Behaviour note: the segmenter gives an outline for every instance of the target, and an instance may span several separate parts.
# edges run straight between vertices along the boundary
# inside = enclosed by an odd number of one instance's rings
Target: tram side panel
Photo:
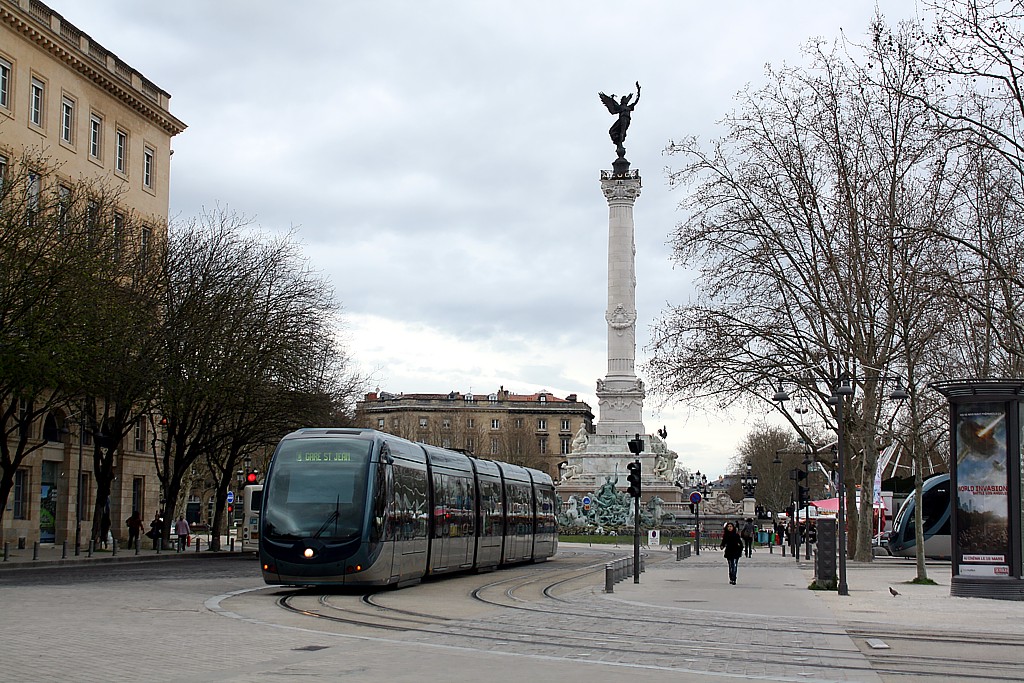
[[[532,486],[529,474],[525,468],[500,462],[503,484],[503,496],[505,511],[505,531],[502,564],[514,563],[527,561],[532,558],[533,542]]]
[[[428,457],[432,487],[432,523],[429,565],[431,574],[471,568],[475,551],[476,521],[474,472],[468,456],[426,445],[422,445]]]
[[[533,480],[534,524],[535,531],[534,535],[533,556],[533,561],[542,561],[556,554],[558,542],[556,510],[556,493],[550,477],[546,474],[536,470],[529,470]]]
[[[404,440],[388,439],[387,443],[391,460],[392,474],[394,482],[391,505],[395,539],[394,572],[400,584],[415,582],[427,572],[429,511],[429,487],[425,453],[417,446]]]
[[[502,498],[502,484],[500,471],[497,464],[493,462],[473,459],[477,478],[477,530],[475,566],[480,569],[489,569],[497,567],[501,563],[504,535],[504,508]]]

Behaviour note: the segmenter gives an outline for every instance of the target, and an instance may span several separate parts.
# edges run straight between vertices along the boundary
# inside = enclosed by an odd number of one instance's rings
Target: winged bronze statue
[[[619,158],[624,158],[625,154],[624,142],[630,122],[631,114],[639,102],[640,96],[640,83],[636,81],[636,99],[633,100],[633,93],[623,96],[617,101],[615,94],[609,95],[599,91],[599,97],[610,113],[617,116],[615,123],[610,127],[609,132],[610,137],[615,146]]]

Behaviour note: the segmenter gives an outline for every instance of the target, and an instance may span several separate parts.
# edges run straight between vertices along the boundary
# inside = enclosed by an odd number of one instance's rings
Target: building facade
[[[57,12],[38,0],[0,0],[0,173],[28,158],[43,159],[51,171],[42,180],[70,187],[87,179],[114,190],[118,207],[111,220],[116,228],[118,216],[131,214],[130,233],[119,237],[140,253],[145,253],[149,240],[166,238],[172,138],[186,128],[169,110],[170,95]],[[51,413],[34,425],[28,438],[43,445],[31,453],[15,474],[14,488],[5,508],[0,536],[4,541],[58,543],[74,538],[77,525],[91,530],[95,492],[91,477],[92,437],[69,411]],[[142,420],[120,445],[109,509],[114,537],[126,535],[124,520],[135,510],[146,518],[158,508],[160,490],[153,459],[151,425]]]
[[[511,393],[503,388],[486,395],[455,392],[444,394],[393,394],[385,392],[368,393],[357,405],[357,426],[376,429],[408,439],[445,448],[461,450],[474,456],[529,466],[547,472],[556,480],[560,477],[559,465],[567,460],[574,436],[581,428],[592,433],[594,416],[589,405],[578,400],[575,394],[560,399],[546,391],[525,395]]]

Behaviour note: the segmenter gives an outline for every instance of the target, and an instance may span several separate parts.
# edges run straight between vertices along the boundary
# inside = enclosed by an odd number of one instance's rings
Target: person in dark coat
[[[141,531],[143,528],[143,521],[138,511],[136,509],[130,517],[125,520],[126,525],[128,528],[128,547],[131,548],[135,546],[139,539]]]
[[[738,564],[740,558],[744,552],[744,543],[734,524],[729,521],[725,527],[720,547],[725,550],[724,555],[728,562],[730,583],[735,585],[737,580]]]

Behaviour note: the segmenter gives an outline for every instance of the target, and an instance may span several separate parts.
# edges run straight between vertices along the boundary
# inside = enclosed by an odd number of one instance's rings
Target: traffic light
[[[801,506],[807,506],[810,502],[809,488],[804,486],[798,486],[798,492],[799,502]]]
[[[257,484],[258,480],[258,474],[254,469],[253,471],[249,471],[246,475],[245,481],[247,485],[252,485]]]
[[[231,515],[233,512],[233,505],[229,504],[228,506],[227,504],[227,511],[228,515]]]
[[[641,498],[641,488],[642,466],[639,460],[636,460],[627,464],[628,473],[627,480],[629,484],[628,491],[629,495],[634,498]]]

